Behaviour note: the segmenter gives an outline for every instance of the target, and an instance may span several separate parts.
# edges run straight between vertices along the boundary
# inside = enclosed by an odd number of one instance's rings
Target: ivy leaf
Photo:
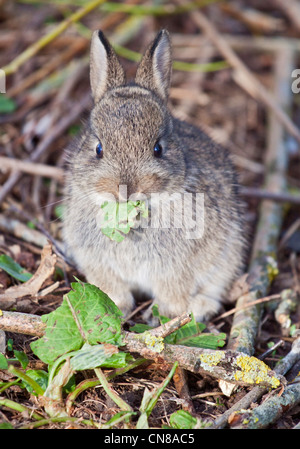
[[[61,306],[49,314],[42,316],[42,320],[47,324],[43,338],[31,343],[31,349],[40,359],[46,363],[51,364],[59,357],[71,351],[77,351],[85,344],[95,345],[101,343],[108,343],[118,346],[122,343],[121,328],[121,317],[122,313],[108,296],[94,285],[80,282],[70,284],[73,290],[64,296]]]

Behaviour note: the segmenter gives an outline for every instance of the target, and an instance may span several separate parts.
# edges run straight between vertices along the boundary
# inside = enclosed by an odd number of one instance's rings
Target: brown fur
[[[218,311],[234,278],[240,273],[244,246],[242,210],[238,196],[237,180],[228,152],[216,145],[197,128],[172,117],[167,108],[167,101],[171,72],[171,50],[169,36],[166,31],[162,31],[148,48],[138,68],[134,83],[126,84],[124,72],[112,48],[102,33],[94,32],[91,49],[91,84],[95,105],[82,136],[68,151],[69,167],[66,186],[66,211],[64,221],[64,235],[67,251],[89,282],[93,283],[105,291],[126,314],[131,310],[134,304],[133,291],[140,291],[152,296],[162,314],[172,317],[187,311],[193,312],[197,320],[207,319]],[[201,238],[187,239],[186,228],[164,228],[161,216],[155,220],[157,209],[155,201],[150,200],[150,214],[155,226],[132,230],[120,244],[110,240],[101,233],[97,220],[101,203],[107,192],[117,196],[120,186],[126,185],[128,198],[132,193],[155,194],[173,195],[180,193],[204,193],[204,232]],[[154,157],[153,148],[158,140],[164,149],[161,159]],[[180,217],[176,203],[163,203],[163,208],[169,207],[174,213],[173,220]],[[97,159],[95,149],[99,140],[103,148],[103,158]]]

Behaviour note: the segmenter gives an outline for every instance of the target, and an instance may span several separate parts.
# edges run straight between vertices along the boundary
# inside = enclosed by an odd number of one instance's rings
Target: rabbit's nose
[[[128,201],[129,198],[133,195],[135,196],[139,193],[136,184],[129,182],[127,183],[123,182],[122,184],[119,184],[119,201]]]

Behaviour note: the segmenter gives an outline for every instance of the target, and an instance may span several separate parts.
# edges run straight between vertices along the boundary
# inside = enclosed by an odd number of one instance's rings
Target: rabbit
[[[89,283],[96,285],[110,297],[126,316],[133,310],[137,293],[152,298],[161,315],[171,318],[191,311],[196,320],[205,322],[221,310],[233,282],[242,270],[245,244],[244,233],[243,206],[239,197],[237,176],[229,152],[216,144],[197,127],[173,117],[167,106],[172,67],[171,40],[167,30],[161,30],[146,50],[138,66],[134,80],[127,83],[124,71],[114,50],[102,31],[93,31],[90,54],[90,80],[94,106],[80,137],[70,145],[67,151],[67,169],[65,193],[65,214],[63,225],[63,236],[66,252]],[[148,225],[133,227],[121,242],[113,241],[101,232],[98,216],[102,205],[109,196],[124,202],[135,194],[148,200],[149,217],[144,219]],[[186,196],[193,211],[182,225],[174,226],[183,215],[180,198]],[[167,227],[158,213],[159,203],[162,208],[167,208],[175,214]],[[144,319],[151,323],[151,307],[144,312]],[[199,195],[200,213],[196,214],[195,194]],[[128,190],[120,195],[120,186]],[[200,227],[193,232],[192,224]]]

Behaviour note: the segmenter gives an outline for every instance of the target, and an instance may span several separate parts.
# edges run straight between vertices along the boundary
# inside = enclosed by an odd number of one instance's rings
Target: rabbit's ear
[[[90,79],[92,92],[95,102],[98,101],[107,89],[125,84],[126,80],[124,70],[120,63],[114,50],[104,35],[102,31],[94,31],[92,37],[90,56]]]
[[[171,77],[172,65],[171,44],[169,34],[167,30],[161,30],[156,37],[145,53],[138,67],[135,82],[143,87],[155,91],[163,100],[167,100]]]

